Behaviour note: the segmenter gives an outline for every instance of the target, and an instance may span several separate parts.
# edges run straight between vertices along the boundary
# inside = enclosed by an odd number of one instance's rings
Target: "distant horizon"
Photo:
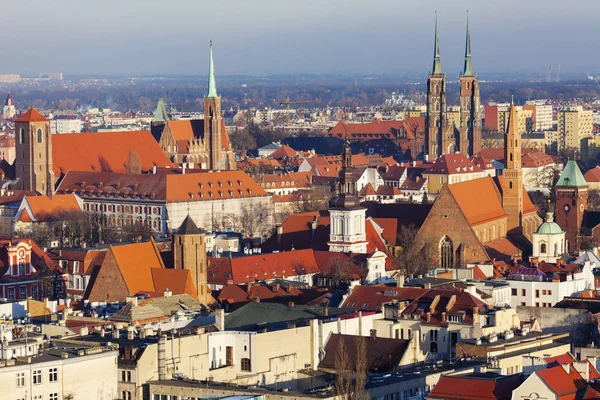
[[[66,74],[146,76],[167,75],[203,75],[207,73],[209,40],[214,40],[216,76],[244,75],[263,76],[298,73],[399,74],[416,72],[425,76],[432,65],[435,10],[438,16],[442,69],[449,77],[459,73],[463,65],[467,12],[470,16],[473,68],[480,76],[488,71],[522,72],[545,76],[549,64],[561,66],[563,76],[600,74],[600,35],[596,34],[595,13],[589,12],[598,0],[581,0],[576,7],[563,7],[561,3],[545,0],[491,2],[427,0],[417,3],[382,0],[373,5],[359,0],[297,0],[286,3],[275,0],[242,1],[232,0],[225,6],[219,3],[177,0],[167,4],[159,0],[105,0],[100,8],[96,3],[68,0],[26,0],[25,4],[13,2],[3,7],[3,30],[11,33],[0,38],[0,53],[6,54],[0,73],[17,73],[26,76],[55,70]]]

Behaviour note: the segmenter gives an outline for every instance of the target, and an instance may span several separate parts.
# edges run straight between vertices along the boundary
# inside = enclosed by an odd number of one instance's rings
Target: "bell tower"
[[[24,190],[28,190],[37,192],[41,194],[50,196],[54,193],[55,178],[52,166],[52,135],[50,129],[50,122],[34,108],[32,108],[14,120],[15,126],[15,147],[16,153],[15,164],[15,175],[18,179],[17,188]]]
[[[207,95],[204,101],[204,131],[205,139],[208,143],[209,157],[209,166],[210,170],[227,169],[223,155],[222,130],[221,98],[217,94],[212,48],[212,40],[210,46],[209,66],[208,89]]]
[[[437,156],[448,152],[448,149],[444,149],[445,134],[448,130],[448,126],[446,96],[446,77],[442,72],[439,45],[437,14],[436,12],[435,27],[434,52],[433,66],[432,71],[429,75],[427,83],[427,105],[425,124],[425,154],[429,160],[435,160]]]
[[[197,300],[205,305],[210,304],[210,292],[208,288],[207,275],[207,262],[205,236],[203,231],[197,227],[192,218],[188,215],[172,238],[172,246],[174,269],[189,269],[196,289]]]
[[[346,137],[342,153],[342,168],[339,174],[339,183],[336,197],[332,201],[329,211],[330,215],[330,240],[328,244],[330,252],[337,252],[365,254],[367,250],[366,231],[366,208],[361,207],[357,192],[351,157],[352,158],[350,140]]]
[[[460,87],[460,122],[459,131],[460,143],[459,145],[461,153],[466,156],[470,156],[478,153],[481,149],[481,138],[482,132],[481,123],[480,98],[479,87],[477,77],[472,68],[470,32],[468,12],[467,13],[467,25],[464,68],[459,77]]]
[[[511,103],[508,128],[504,140],[504,159],[505,165],[501,181],[503,209],[508,216],[507,227],[507,234],[522,234],[523,202],[523,173],[521,167],[521,135],[517,127],[516,114],[514,104]]]
[[[554,188],[556,201],[555,208],[556,222],[566,234],[567,250],[570,251],[577,250],[579,245],[578,241],[585,212],[588,206],[588,184],[585,180],[575,160],[569,160],[565,166],[557,183]]]

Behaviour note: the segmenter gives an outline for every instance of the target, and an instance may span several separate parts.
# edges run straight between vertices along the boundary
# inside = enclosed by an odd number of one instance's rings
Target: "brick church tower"
[[[446,153],[453,153],[455,150],[455,140],[453,136],[453,130],[449,125],[447,113],[446,92],[446,78],[442,71],[440,55],[437,19],[436,13],[434,48],[434,56],[432,72],[429,75],[427,83],[427,108],[425,122],[425,154],[431,162],[436,159],[438,155]]]
[[[210,156],[209,161],[209,168],[212,170],[223,169],[227,169],[223,155],[222,132],[221,99],[217,93],[212,50],[212,41],[210,47],[208,92],[204,102],[204,132],[208,142]]]
[[[588,206],[588,184],[585,180],[576,162],[570,159],[565,166],[558,181],[555,186],[555,192],[556,202],[555,206],[556,222],[566,234],[567,250],[570,251],[577,250],[579,245],[578,241],[583,221],[584,214]]]
[[[50,122],[42,115],[33,108],[32,108],[14,120],[15,126],[15,147],[16,151],[15,166],[15,175],[18,180],[16,189],[35,191],[41,194],[50,196],[54,193],[55,178],[52,166],[52,136],[50,128]]]
[[[476,75],[473,71],[471,57],[470,32],[469,22],[467,13],[467,26],[464,69],[459,78],[460,86],[460,123],[459,132],[460,142],[459,146],[461,154],[468,156],[478,153],[481,149],[482,121],[480,106],[480,97],[478,81]]]
[[[508,128],[504,141],[504,159],[505,165],[501,181],[503,209],[508,216],[507,225],[507,234],[522,234],[523,204],[523,173],[521,167],[521,135],[517,127],[516,114],[514,104],[511,103]]]
[[[208,287],[207,276],[207,262],[205,236],[203,231],[198,228],[188,214],[176,233],[173,234],[172,243],[173,260],[175,269],[189,269],[196,289],[197,299],[200,303],[207,305],[212,302]]]

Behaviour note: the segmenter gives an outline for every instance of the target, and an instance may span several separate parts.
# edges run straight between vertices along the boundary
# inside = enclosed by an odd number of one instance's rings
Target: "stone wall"
[[[593,333],[592,324],[592,315],[586,310],[536,307],[524,306],[517,306],[517,313],[521,321],[528,321],[531,317],[535,317],[538,321],[543,331],[550,333],[571,333],[571,340],[575,343],[587,343],[590,339]]]

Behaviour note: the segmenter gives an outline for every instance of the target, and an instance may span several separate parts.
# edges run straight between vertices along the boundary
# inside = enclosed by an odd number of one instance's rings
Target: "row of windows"
[[[33,371],[32,378],[33,384],[38,385],[43,383],[42,370],[38,369]],[[49,368],[48,373],[48,378],[49,382],[58,382],[58,370],[55,366],[54,368]],[[25,372],[18,372],[16,378],[17,387],[20,388],[25,387]]]
[[[22,128],[20,132],[20,141],[19,139],[20,144],[25,144],[26,142],[26,137],[25,130]],[[37,140],[37,143],[43,143],[43,134],[42,129],[38,129],[37,132],[36,136]]]
[[[547,289],[549,290],[541,290],[542,295],[552,295],[552,290]],[[517,296],[518,294],[518,289],[512,287],[511,292],[512,296]],[[526,289],[521,289],[521,296],[524,297],[528,294]],[[535,297],[538,298],[540,297],[540,289],[535,289]]]
[[[161,215],[162,211],[160,207],[136,206],[125,205],[125,206],[120,205],[108,204],[88,203],[84,203],[84,210],[89,211],[119,212],[143,214],[148,214]]]
[[[27,286],[21,286],[18,289],[19,298],[15,297],[16,292],[16,288],[8,288],[7,291],[7,298],[13,300],[18,299],[22,300],[27,298],[28,296]],[[38,294],[38,287],[36,286],[32,286],[30,292],[31,297],[36,298],[37,298]]]

